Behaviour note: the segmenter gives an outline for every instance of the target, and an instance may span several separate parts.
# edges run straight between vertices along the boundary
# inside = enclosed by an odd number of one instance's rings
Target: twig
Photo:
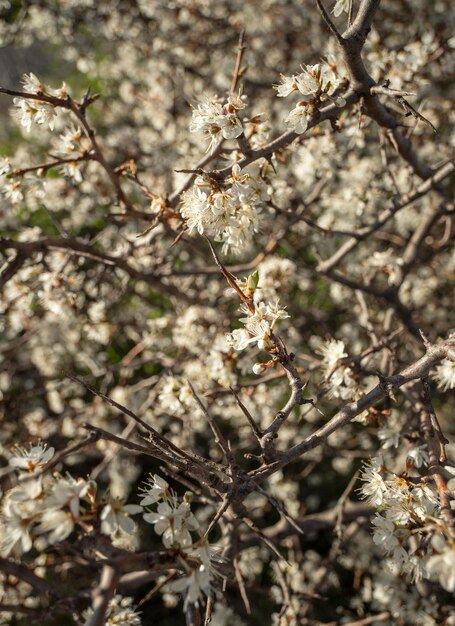
[[[206,417],[215,438],[215,442],[220,448],[223,453],[230,464],[233,463],[233,457],[229,447],[229,445],[221,431],[215,421],[209,413],[207,409],[200,399],[192,383],[188,380],[188,384],[196,401],[199,407]]]
[[[246,47],[244,43],[245,37],[245,30],[242,30],[239,35],[238,46],[236,61],[235,67],[231,84],[230,89],[230,93],[234,94],[237,88],[238,82],[242,74],[241,69],[241,65],[244,54]]]
[[[207,599],[205,615],[204,620],[204,626],[209,626],[211,621],[214,605],[213,599],[209,596]]]
[[[13,576],[18,579],[22,580],[42,594],[57,598],[62,596],[61,592],[56,588],[55,584],[51,584],[45,579],[38,576],[24,565],[10,561],[8,559],[0,557],[0,571],[4,572],[5,574]]]
[[[202,624],[200,612],[198,608],[192,603],[188,603],[186,607],[185,616],[186,622],[186,626],[201,626]]]
[[[239,407],[242,411],[246,418],[257,440],[260,441],[263,435],[262,431],[259,428],[256,422],[246,407],[240,399],[240,398],[236,391],[232,387],[228,387],[234,396]]]
[[[343,45],[343,38],[332,21],[321,0],[316,0],[319,9],[324,21],[331,32],[340,44]]]
[[[237,294],[241,300],[248,308],[250,312],[255,313],[255,307],[254,303],[251,298],[248,298],[243,292],[237,284],[235,277],[226,269],[219,259],[213,245],[212,244],[208,237],[204,236],[209,245],[211,251],[215,261],[221,272],[227,281],[229,285]]]
[[[100,581],[98,585],[94,590],[92,594],[92,611],[85,623],[84,626],[104,626],[106,622],[106,618],[109,604],[114,595],[117,584],[118,584],[119,576],[115,569],[109,565],[105,565],[102,570]]]
[[[364,619],[354,621],[352,622],[344,623],[343,626],[368,626],[375,622],[379,622],[388,620],[391,616],[389,612],[386,611],[381,613],[363,618]]]
[[[246,517],[242,517],[242,521],[257,535],[260,537],[260,538],[269,549],[278,559],[282,560],[289,565],[289,563],[280,553],[276,547],[268,537],[264,534],[262,530],[257,527],[250,519]]]
[[[423,121],[423,122],[431,127],[433,131],[437,134],[437,130],[433,124],[413,107],[405,98],[405,96],[414,96],[415,94],[411,92],[408,92],[395,89],[391,89],[386,85],[381,86],[379,85],[371,86],[370,93],[379,95],[383,95],[391,98],[401,105],[407,115],[411,115],[417,120]]]
[[[340,497],[336,506],[336,517],[335,532],[339,539],[341,538],[342,532],[342,526],[344,510],[350,494],[358,478],[359,474],[359,470],[357,470],[351,478],[348,484]]]
[[[245,607],[246,613],[251,616],[251,607],[248,596],[246,590],[245,584],[242,576],[238,561],[238,557],[237,556],[233,558],[233,563],[236,580],[238,585],[241,597]]]

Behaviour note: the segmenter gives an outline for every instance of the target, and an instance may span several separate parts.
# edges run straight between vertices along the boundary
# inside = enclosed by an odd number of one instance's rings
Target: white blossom
[[[51,460],[54,454],[54,447],[49,447],[48,449],[47,444],[39,443],[35,445],[31,445],[29,449],[18,447],[16,449],[16,454],[10,458],[9,463],[11,466],[23,471],[30,473],[34,473],[38,469],[44,466],[47,462]]]
[[[455,592],[455,548],[446,547],[448,548],[440,554],[437,554],[430,556],[425,565],[425,571],[427,576],[434,580],[437,580],[442,587],[449,592]]]
[[[45,499],[44,504],[47,509],[62,509],[67,507],[75,520],[79,517],[80,509],[80,500],[86,496],[91,487],[91,483],[81,478],[75,479],[68,474],[66,477],[58,477],[52,488],[49,496]]]
[[[131,534],[135,531],[136,525],[130,516],[137,514],[142,512],[142,507],[138,505],[126,504],[122,499],[115,499],[111,498],[109,502],[102,510],[100,515],[101,523],[101,531],[105,534],[110,535],[117,532],[120,529],[126,533]]]
[[[382,466],[382,461],[381,457],[375,457],[367,464],[365,464],[360,478],[364,484],[362,486],[359,490],[361,497],[366,499],[368,503],[378,506],[382,504],[384,500],[384,497],[388,490],[388,488],[381,474]]]
[[[343,12],[348,12],[351,5],[352,0],[337,0],[335,4],[333,9],[333,13],[335,17],[339,17]]]
[[[276,85],[275,87],[277,91],[277,95],[280,97],[285,97],[296,91],[299,89],[295,75],[290,76],[286,76],[281,73],[281,77],[282,85]]]
[[[24,199],[24,193],[23,195],[21,180],[17,179],[15,180],[7,180],[1,183],[3,193],[7,199],[10,199],[13,204],[21,203]]]
[[[22,78],[22,83],[24,91],[36,94],[40,92],[44,94],[48,93],[48,87],[44,83],[40,81],[34,73],[30,72],[29,74],[24,74]]]
[[[0,531],[0,554],[5,557],[11,554],[19,556],[24,553],[28,552],[32,547],[32,528],[39,513],[39,505],[35,501],[25,502],[16,502],[8,498],[3,505],[1,516]]]
[[[440,364],[436,366],[436,372],[432,376],[437,382],[437,387],[443,391],[455,388],[455,361],[444,359]]]
[[[410,449],[407,453],[407,457],[408,461],[411,461],[413,466],[419,468],[423,466],[429,464],[429,457],[428,452],[424,448],[427,446],[417,446]]]
[[[257,344],[258,349],[266,350],[272,346],[273,328],[277,320],[289,318],[289,316],[284,309],[280,308],[278,302],[271,304],[260,302],[254,306],[254,312],[244,305],[240,308],[247,316],[239,320],[246,326],[241,329],[236,329],[227,335],[227,341],[234,349],[238,351],[242,350],[251,344]]]
[[[163,499],[163,500],[167,499],[170,495],[170,491],[168,483],[162,478],[156,474],[151,477],[143,490],[144,495],[140,503],[141,506],[149,506],[154,504],[158,502]]]
[[[198,569],[192,571],[189,575],[171,583],[168,587],[173,592],[180,593],[185,596],[184,604],[185,611],[189,603],[198,606],[203,595],[210,596],[211,592],[211,588],[212,576],[209,569],[205,565],[201,564]]]
[[[73,531],[75,527],[75,519],[71,512],[67,510],[51,509],[44,512],[40,519],[40,523],[37,527],[35,532],[38,534],[46,533],[50,544],[57,543],[67,538]]]
[[[309,121],[309,115],[307,107],[299,105],[293,109],[286,118],[284,122],[286,126],[289,130],[293,130],[296,134],[303,134],[307,130]]]
[[[241,250],[251,240],[259,225],[259,213],[261,205],[265,197],[265,186],[260,177],[252,171],[244,170],[240,175],[240,168],[236,163],[232,169],[232,175],[227,179],[224,187],[214,190],[201,178],[197,178],[193,187],[182,194],[182,200],[180,211],[186,222],[190,233],[196,231],[200,234],[204,234],[224,243],[224,249]]]
[[[345,345],[343,341],[334,339],[330,339],[322,343],[318,349],[317,352],[322,355],[325,369],[329,372],[338,364],[340,360],[348,356],[345,350],[346,350]]]
[[[13,102],[16,108],[15,113],[20,123],[25,129],[29,133],[33,122],[39,125],[47,125],[51,131],[54,129],[55,119],[56,113],[55,109],[52,105],[45,102],[41,102],[36,100],[31,100],[20,98],[14,98]]]
[[[157,508],[157,512],[148,512],[143,515],[145,521],[154,525],[155,532],[162,536],[163,545],[168,549],[176,545],[178,545],[184,548],[191,546],[192,542],[190,531],[198,530],[199,526],[197,520],[191,512],[189,503],[185,502],[178,504],[175,502],[161,502]]]
[[[231,99],[224,107],[221,103],[214,99],[207,98],[193,108],[192,119],[190,126],[190,132],[202,132],[210,141],[208,149],[213,151],[217,144],[223,139],[230,139],[237,138],[243,131],[242,125],[236,114],[233,101]]]
[[[75,161],[65,163],[60,166],[64,174],[73,180],[77,184],[82,183],[83,179],[81,168],[81,162]]]

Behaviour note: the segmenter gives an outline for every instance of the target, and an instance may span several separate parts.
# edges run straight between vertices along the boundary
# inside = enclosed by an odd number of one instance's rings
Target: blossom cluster
[[[83,157],[88,154],[89,150],[86,139],[80,127],[73,126],[66,129],[66,131],[60,135],[60,144],[58,148],[64,162],[60,165],[63,174],[69,177],[76,183],[81,183],[83,179],[81,167]]]
[[[307,129],[312,117],[320,103],[327,101],[333,101],[336,105],[341,107],[345,105],[344,99],[339,95],[335,95],[340,86],[340,80],[336,72],[336,61],[328,63],[302,66],[302,72],[292,76],[281,75],[281,84],[276,86],[278,97],[286,97],[297,92],[303,97],[291,111],[286,118],[284,122],[287,128],[298,134],[303,134]]]
[[[220,142],[224,139],[231,139],[239,137],[243,132],[243,127],[237,113],[246,106],[240,94],[235,94],[229,96],[225,104],[222,104],[218,99],[207,97],[193,109],[192,116],[192,121],[190,125],[190,132],[201,132],[209,141],[208,151],[213,151]]]
[[[222,557],[210,547],[202,532],[198,521],[191,511],[192,494],[188,491],[181,502],[163,478],[155,474],[149,481],[144,489],[141,505],[146,511],[143,516],[144,520],[153,525],[156,533],[161,536],[164,547],[168,549],[178,550],[182,558],[182,563],[184,570],[184,575],[166,586],[168,591],[184,595],[184,608],[190,604],[198,606],[204,596],[209,597],[213,596],[213,586],[218,573],[216,565],[223,562]],[[197,534],[197,539],[193,540],[192,532]],[[156,510],[152,511],[149,507],[156,506]]]
[[[340,0],[305,7],[300,0],[138,2],[79,0],[32,3],[2,3],[1,36],[11,68],[42,71],[45,82],[28,72],[19,88],[11,71],[0,80],[21,128],[2,126],[0,173],[1,204],[0,395],[2,413],[0,535],[0,623],[19,621],[7,607],[25,611],[23,621],[93,623],[103,564],[112,557],[123,568],[119,588],[133,597],[113,596],[100,619],[109,625],[149,623],[183,596],[186,619],[219,625],[273,622],[277,625],[373,622],[378,619],[402,626],[455,626],[455,608],[445,592],[454,591],[453,480],[443,479],[453,466],[453,423],[454,364],[451,356],[437,362],[453,327],[451,284],[455,270],[449,176],[453,172],[452,111],[447,90],[455,70],[448,0],[413,2],[411,20],[404,2],[359,2]],[[353,69],[347,41],[343,54],[333,28],[348,39],[366,17],[371,24],[351,40],[361,57]],[[363,469],[362,503],[351,492],[359,460],[379,453],[383,456]],[[429,380],[388,386],[401,371],[417,372],[426,361]],[[197,495],[178,496],[157,472],[181,482]],[[248,275],[234,289],[243,303],[241,316],[222,276],[234,287],[234,275]],[[221,244],[217,267],[200,233]],[[150,441],[130,419],[133,414],[154,428]],[[144,576],[134,570],[156,554],[160,563]],[[66,85],[53,89],[63,75],[79,99],[71,99]],[[214,535],[227,563],[208,542]],[[87,422],[96,429],[97,441],[87,437]],[[360,404],[366,409],[348,423],[347,419]],[[47,582],[62,594],[54,603]],[[19,448],[13,446],[24,441],[48,441]],[[367,517],[376,508],[371,536]],[[233,564],[236,575],[220,583]],[[288,310],[285,337],[278,335]],[[378,402],[365,404],[371,389]],[[92,395],[77,377],[90,381]]]
[[[85,532],[99,521],[101,532],[114,538],[120,534],[133,535],[137,533],[137,526],[130,516],[142,513],[144,521],[152,525],[167,550],[179,550],[184,564],[184,576],[170,585],[168,590],[185,595],[185,603],[198,604],[203,594],[210,597],[216,574],[216,563],[222,562],[221,557],[210,547],[204,538],[199,523],[191,510],[191,493],[187,493],[181,502],[166,481],[157,475],[152,476],[144,488],[140,504],[125,504],[124,500],[117,498],[97,498],[98,487],[96,481],[55,474],[52,478],[45,474],[46,466],[54,457],[54,449],[39,443],[28,448],[18,448],[10,460],[10,466],[18,471],[19,483],[5,494],[2,501],[1,520],[2,539],[0,545],[0,554],[5,557],[11,555],[19,556],[31,550],[35,541],[43,538],[51,545],[65,541],[77,527],[80,532]],[[130,612],[123,599],[119,605],[125,612]],[[118,614],[119,607],[112,607],[113,616]],[[197,533],[197,539],[193,540],[192,533]],[[157,504],[155,512],[150,509]]]
[[[249,346],[256,345],[259,350],[269,352],[273,349],[276,341],[273,331],[277,321],[288,318],[288,314],[277,302],[271,303],[260,302],[249,307],[245,304],[241,304],[241,311],[247,315],[239,320],[245,327],[236,329],[227,335],[227,340],[234,350],[239,351],[243,350]],[[264,372],[265,364],[258,363],[253,366],[253,371],[257,374]]]
[[[112,498],[97,500],[98,487],[96,481],[79,478],[73,478],[70,474],[49,476],[42,471],[54,455],[54,449],[39,443],[28,448],[18,448],[10,460],[10,465],[18,471],[18,484],[3,495],[1,515],[2,539],[0,545],[0,551],[3,556],[14,555],[18,556],[31,550],[35,538],[44,537],[49,545],[64,541],[77,528],[84,528],[86,523],[94,523],[99,518],[101,532],[108,535],[114,535],[119,532],[133,533],[136,527],[130,516],[142,512],[140,505],[126,504],[120,499]]]
[[[259,166],[246,168],[242,170],[237,163],[232,168],[232,173],[221,186],[215,186],[201,177],[197,178],[192,188],[182,194],[180,210],[182,216],[185,220],[190,233],[196,231],[223,243],[223,251],[231,250],[238,251],[243,250],[251,241],[254,233],[258,231],[262,204],[268,199],[267,187]]]
[[[397,570],[407,572],[417,579],[424,577],[438,579],[442,587],[450,591],[455,591],[455,579],[452,568],[447,568],[447,564],[455,562],[455,550],[449,529],[445,530],[437,520],[440,505],[438,496],[428,484],[422,481],[414,480],[388,472],[381,457],[374,457],[364,468],[361,477],[363,484],[359,491],[365,500],[379,509],[372,519],[373,529],[373,540],[389,558]],[[384,478],[385,473],[389,473],[389,478]]]
[[[345,399],[358,395],[361,390],[354,376],[353,370],[345,361],[348,356],[345,344],[342,340],[330,339],[321,343],[317,351],[323,356],[320,366],[323,373],[323,379],[329,388],[329,392],[332,397],[337,397]]]
[[[56,113],[55,104],[46,100],[15,97],[13,101],[16,108],[15,113],[21,125],[29,133],[33,124],[48,126],[50,130],[54,130]],[[43,83],[32,73],[23,75],[23,87],[25,92],[39,96],[49,96],[62,99],[66,98],[68,94],[67,86],[64,82],[61,87],[55,90]]]
[[[9,159],[6,157],[1,160],[0,167],[0,187],[6,199],[8,199],[14,204],[22,201],[24,196],[23,195],[21,181],[12,177],[13,168],[11,166]]]

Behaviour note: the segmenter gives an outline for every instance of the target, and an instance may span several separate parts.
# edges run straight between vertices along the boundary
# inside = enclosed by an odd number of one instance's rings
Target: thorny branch
[[[431,370],[444,360],[455,363],[455,338],[451,335],[448,339],[432,342],[422,334],[421,327],[428,326],[428,318],[421,326],[418,308],[406,294],[405,289],[412,276],[444,257],[437,256],[448,249],[453,240],[453,225],[454,207],[448,199],[449,181],[455,170],[455,162],[445,153],[437,164],[430,164],[426,156],[428,151],[419,147],[419,141],[412,137],[413,129],[404,127],[402,116],[416,123],[422,122],[437,132],[432,122],[406,99],[415,96],[412,91],[391,88],[388,78],[378,84],[373,78],[375,68],[369,69],[365,60],[364,46],[380,6],[379,0],[363,0],[347,3],[347,27],[343,33],[322,0],[315,0],[323,21],[336,41],[347,68],[348,78],[342,82],[338,92],[345,99],[335,105],[334,99],[315,99],[317,105],[312,108],[305,134],[289,131],[254,145],[252,138],[256,131],[247,137],[243,131],[235,136],[236,141],[222,140],[192,168],[176,170],[190,175],[170,193],[163,191],[173,188],[171,171],[159,193],[155,193],[155,182],[159,186],[159,176],[151,184],[137,174],[136,157],[125,148],[121,165],[114,165],[87,116],[87,108],[97,99],[88,92],[79,103],[69,96],[60,98],[41,93],[31,93],[0,88],[0,93],[26,100],[31,100],[69,111],[81,126],[90,147],[85,153],[73,159],[55,157],[38,165],[13,169],[6,175],[11,179],[46,173],[53,168],[73,162],[96,161],[109,180],[108,190],[113,191],[122,210],[117,216],[151,223],[141,236],[143,242],[148,235],[158,254],[144,255],[145,269],[141,269],[136,257],[137,250],[143,251],[148,244],[136,246],[125,236],[128,250],[122,254],[107,251],[98,245],[97,237],[76,236],[52,218],[61,236],[57,237],[44,234],[31,240],[26,237],[14,237],[8,229],[0,240],[0,249],[5,255],[6,261],[0,272],[0,286],[9,289],[11,278],[20,277],[14,288],[18,293],[8,306],[13,310],[15,303],[23,297],[23,286],[20,281],[23,269],[34,266],[49,270],[48,260],[54,251],[65,251],[63,268],[86,259],[94,262],[101,270],[87,292],[90,306],[104,287],[114,288],[114,281],[104,283],[106,276],[127,277],[138,289],[145,301],[155,307],[150,325],[135,329],[119,327],[119,338],[111,336],[109,348],[120,351],[119,364],[113,367],[91,363],[91,367],[103,372],[100,390],[73,374],[69,378],[131,420],[123,431],[112,428],[94,415],[92,425],[90,417],[84,416],[85,423],[78,424],[90,434],[78,442],[69,444],[38,469],[30,461],[29,474],[17,480],[16,493],[36,481],[40,490],[42,480],[67,457],[94,444],[111,448],[111,456],[92,470],[91,477],[101,475],[114,457],[113,446],[116,452],[122,450],[142,461],[164,465],[159,469],[170,481],[179,482],[189,490],[180,509],[173,500],[173,489],[160,482],[161,496],[172,511],[170,525],[172,540],[165,551],[134,552],[119,548],[100,531],[100,523],[107,508],[102,509],[108,501],[114,504],[107,493],[96,505],[94,495],[89,505],[86,500],[81,514],[74,514],[74,500],[65,502],[63,510],[67,523],[78,524],[78,548],[68,533],[62,543],[49,541],[46,550],[59,567],[58,557],[67,553],[82,567],[92,567],[99,577],[91,592],[91,608],[84,626],[101,626],[106,623],[109,607],[119,587],[134,588],[161,575],[166,575],[152,590],[151,595],[174,581],[188,583],[182,594],[186,594],[185,615],[187,624],[198,626],[203,623],[201,601],[206,601],[205,624],[209,623],[214,610],[215,598],[214,589],[222,586],[217,578],[206,587],[197,588],[198,576],[203,577],[212,566],[209,542],[220,531],[225,558],[234,561],[236,579],[247,614],[254,612],[250,592],[258,592],[241,572],[242,550],[263,544],[274,560],[274,569],[283,598],[279,619],[298,619],[295,600],[322,599],[319,595],[294,590],[287,575],[288,563],[305,561],[304,545],[308,535],[321,530],[332,529],[340,541],[334,543],[337,550],[341,544],[342,526],[350,524],[348,538],[355,536],[363,521],[376,511],[376,506],[351,502],[349,497],[359,472],[354,472],[336,504],[325,510],[308,514],[302,507],[297,514],[287,512],[296,494],[280,490],[280,479],[286,485],[287,472],[298,474],[293,484],[306,489],[319,458],[331,460],[335,455],[340,462],[349,458],[363,458],[371,453],[370,448],[352,449],[349,441],[343,449],[336,449],[330,436],[338,434],[357,416],[368,417],[367,426],[362,432],[391,420],[392,407],[399,405],[399,389],[418,418],[420,426],[413,431],[408,418],[406,436],[413,442],[420,437],[425,443],[429,458],[428,471],[422,481],[429,485],[433,481],[440,505],[440,518],[434,516],[435,526],[428,526],[422,545],[429,544],[437,527],[453,538],[453,494],[444,475],[445,467],[450,467],[446,449],[447,441],[437,417],[429,375]],[[161,359],[159,340],[167,341],[174,330],[170,326],[153,324],[163,313],[159,299],[143,291],[144,286],[151,287],[161,294],[172,297],[178,322],[185,319],[186,311],[180,305],[205,305],[207,300],[215,302],[217,310],[226,296],[207,285],[206,278],[221,273],[251,316],[258,312],[253,287],[250,292],[241,287],[233,273],[252,271],[273,254],[286,255],[289,249],[299,249],[305,245],[301,240],[303,233],[314,232],[329,242],[324,258],[317,257],[317,261],[305,250],[297,256],[307,270],[310,266],[312,281],[307,292],[316,292],[326,279],[350,289],[357,297],[358,303],[347,302],[345,308],[360,308],[362,321],[359,325],[359,336],[354,339],[360,346],[352,357],[339,350],[313,400],[305,398],[306,387],[313,391],[312,373],[322,366],[318,359],[305,353],[310,349],[303,348],[301,358],[288,351],[284,341],[273,331],[268,332],[265,348],[257,341],[257,350],[266,352],[271,360],[263,368],[279,365],[283,371],[254,379],[234,349],[219,352],[221,366],[231,373],[237,368],[243,375],[233,384],[215,379],[208,381],[213,372],[206,369],[197,384],[186,380],[189,390],[187,397],[179,394],[184,383],[175,377],[175,388],[168,390],[168,415],[162,412],[155,418],[154,404],[159,392],[152,396],[135,411],[115,400],[107,392],[108,387],[125,385],[135,366],[140,376],[144,370],[155,385],[168,374],[172,383],[172,370],[194,361],[193,348],[205,333],[204,357],[212,357],[212,327],[216,326],[215,320],[204,320],[204,324],[187,327],[183,325],[175,333],[181,343],[170,358]],[[357,228],[323,226],[319,224],[320,200],[326,186],[331,184],[331,172],[315,183],[304,199],[298,185],[285,204],[270,198],[263,206],[264,213],[275,218],[279,228],[271,227],[269,236],[262,240],[262,249],[250,260],[228,265],[220,260],[209,238],[200,230],[208,242],[216,265],[207,266],[200,245],[189,238],[187,227],[177,209],[184,192],[190,189],[198,176],[210,183],[212,193],[226,189],[226,181],[232,174],[232,155],[241,170],[263,159],[274,169],[291,163],[294,148],[298,150],[310,138],[321,138],[324,134],[324,122],[329,121],[333,135],[342,129],[345,117],[358,105],[361,116],[365,116],[378,125],[381,144],[382,170],[390,184],[391,193],[385,207],[367,223]],[[400,274],[384,288],[374,275],[361,276],[347,264],[348,257],[366,242],[371,246],[373,241],[385,245],[391,243],[399,252]],[[315,410],[320,412],[318,404],[328,395],[335,378],[347,371],[357,381],[363,376],[376,376],[380,380],[373,388],[359,395],[344,396],[339,408],[331,418],[313,428],[311,417]],[[7,584],[13,586],[22,581],[31,587],[45,600],[55,600],[56,604],[66,600],[61,591],[24,564],[1,557],[0,568],[8,579]],[[301,298],[295,306],[308,309],[308,319],[301,322],[302,328],[292,328],[294,338],[300,333],[305,337],[319,332],[318,325],[332,333],[332,320],[328,320],[323,306],[314,314],[310,293]],[[193,497],[197,505],[210,507],[204,530],[198,529],[197,540],[188,532],[180,546],[177,535],[183,522],[178,517],[183,508],[188,514]],[[397,338],[401,328],[395,328],[396,317],[415,340],[424,339],[425,354],[420,358],[402,357]],[[428,202],[410,231],[386,231],[403,210],[424,197]],[[227,93],[231,99],[236,95],[240,83],[244,78],[245,30],[239,36],[235,66]],[[414,176],[423,180],[418,185],[412,180],[406,193],[399,191],[403,185],[390,166],[388,153],[393,148]],[[278,393],[266,408],[256,406],[257,399],[271,381],[280,379],[288,382],[290,394],[286,400]],[[212,19],[217,27],[230,25],[228,18],[208,16],[198,3],[193,3],[187,14],[179,8],[169,7],[175,22],[194,14],[199,20]],[[240,413],[242,423],[237,434],[229,421],[231,415],[221,418],[212,416],[217,401]],[[12,356],[15,347],[21,350],[35,334],[33,326],[25,324],[18,341],[11,342],[2,352]],[[202,413],[213,435],[199,446],[198,438],[200,431],[195,428],[196,435],[191,431]],[[388,610],[347,623],[356,626],[392,619]],[[135,192],[140,191],[147,200],[158,203],[159,208],[154,213],[137,209]],[[77,613],[86,608],[89,592],[68,598],[68,606]],[[41,616],[40,609],[32,609],[24,605],[3,603],[1,610]],[[14,532],[25,533],[21,540],[25,544],[30,525],[36,529],[41,522],[28,518],[20,521]],[[165,247],[168,243],[165,237],[171,235],[174,240],[169,249],[181,246],[183,253],[166,263]],[[225,592],[233,572],[226,573],[230,565],[218,565]],[[186,96],[175,95],[170,116],[176,115]],[[15,468],[11,465],[2,471],[1,477],[13,484]],[[49,381],[35,362],[46,359],[33,353],[34,367],[42,375],[44,388]],[[383,352],[380,368],[369,365],[369,358]],[[295,418],[300,419],[304,435],[300,431],[290,436],[290,432],[295,423]],[[191,68],[198,80],[206,80],[203,68]],[[386,304],[387,310],[380,316],[378,307],[370,306],[370,302]],[[139,18],[149,27],[154,20],[139,11]],[[297,417],[297,408],[310,403],[309,411]],[[247,84],[254,90],[263,88],[253,77]],[[269,505],[273,515],[279,514],[281,521],[270,524]],[[289,36],[289,55],[295,54],[292,32]],[[142,381],[129,389],[140,396]],[[422,390],[416,403],[410,402],[417,389]],[[419,483],[421,477],[407,476],[409,483]],[[305,608],[298,618],[309,624]],[[147,335],[151,327],[155,335],[149,344]],[[336,249],[338,237],[348,237]],[[228,159],[229,164],[220,166],[220,157]],[[360,579],[354,577],[353,588],[361,585]],[[384,411],[374,408],[382,401],[385,406]],[[347,313],[340,306],[337,315],[341,317]],[[30,418],[36,433],[41,427]],[[369,340],[369,346],[361,345],[365,335]],[[251,409],[247,408],[248,393],[251,397]],[[402,369],[396,363],[412,363]],[[127,185],[128,180],[134,183],[133,192]],[[184,409],[183,414],[174,408],[177,404]],[[189,146],[183,141],[180,154]],[[269,184],[265,174],[260,183]],[[126,348],[116,346],[124,339]],[[367,214],[372,215],[372,205],[367,207]],[[177,83],[181,76],[168,78]],[[162,513],[160,523],[164,524],[166,516]],[[257,118],[250,118],[249,123],[256,124]],[[228,329],[228,323],[222,323],[223,331]],[[444,53],[436,49],[435,58]],[[283,408],[276,412],[278,400]],[[309,453],[316,450],[318,454],[313,458]],[[128,518],[127,511],[123,513],[114,513]],[[265,482],[274,477],[276,484]],[[304,99],[298,106],[308,106]],[[268,490],[272,487],[276,488],[274,495]],[[302,470],[301,461],[308,461]],[[219,206],[211,205],[214,213]],[[254,339],[254,332],[246,340]],[[147,391],[147,380],[142,386]],[[356,398],[346,403],[347,397]],[[49,407],[53,403],[46,398]],[[146,594],[144,604],[150,598]]]

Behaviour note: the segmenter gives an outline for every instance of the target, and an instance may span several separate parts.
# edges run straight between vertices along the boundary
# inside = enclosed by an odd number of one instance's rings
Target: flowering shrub
[[[27,66],[1,79],[0,206],[1,299],[0,392],[2,399],[0,534],[0,624],[93,626],[161,623],[193,626],[367,624],[434,626],[455,624],[455,456],[453,420],[455,377],[453,146],[453,34],[449,28],[452,4],[385,0],[289,1],[188,0],[42,1],[38,3],[2,2],[0,28],[6,56]]]

